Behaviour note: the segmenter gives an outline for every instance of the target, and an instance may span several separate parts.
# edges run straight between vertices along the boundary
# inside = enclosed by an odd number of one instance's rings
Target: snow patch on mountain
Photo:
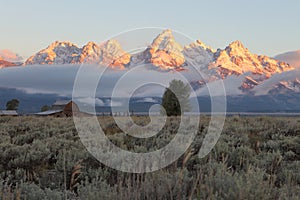
[[[45,49],[40,51],[36,54],[30,57],[25,63],[27,65],[34,65],[53,64],[75,64],[79,63],[79,58],[81,51],[81,49],[74,44],[73,44],[69,42],[64,42],[56,41],[49,46]]]
[[[109,40],[100,45],[100,53],[101,51],[100,58],[100,64],[107,66],[113,67],[118,67],[122,69],[126,68],[125,67],[125,65],[129,64],[131,57],[131,55],[123,50],[120,44],[117,40]]]
[[[204,89],[200,89],[207,84],[212,84],[216,81],[216,90],[218,84],[223,80],[226,86],[226,93],[233,95],[256,93],[254,89],[275,75],[296,69],[288,64],[266,56],[253,54],[239,41],[232,42],[224,49],[219,49],[216,51],[199,40],[183,47],[176,41],[171,30],[167,29],[158,35],[147,48],[138,53],[130,54],[122,49],[120,43],[116,40],[109,40],[99,44],[91,42],[80,48],[69,42],[55,42],[48,47],[29,58],[26,62],[27,65],[45,65],[86,64],[99,65],[123,71],[130,70],[136,67],[139,67],[147,69],[145,73],[149,75],[151,71],[155,71],[168,73],[172,76],[176,72],[181,73],[185,79],[189,81],[194,89],[199,90],[199,94],[207,94]],[[139,79],[141,74],[138,75]]]
[[[99,45],[93,42],[90,42],[86,45],[81,48],[69,42],[61,42],[57,41],[53,43],[45,49],[30,57],[25,63],[27,65],[42,65],[46,64],[50,65],[69,64],[96,64],[107,65],[107,66],[124,68],[124,66],[130,62],[130,54],[126,53],[121,47],[119,43],[115,40],[109,40]]]
[[[235,41],[228,46],[223,50],[218,50],[214,56],[214,60],[209,66],[210,69],[216,69],[218,72],[221,78],[225,78],[226,76],[234,74],[236,75],[240,75],[247,72],[251,72],[252,74],[256,74],[264,76],[267,78],[271,77],[273,74],[291,70],[295,68],[287,64],[268,57],[259,55],[253,54],[246,48],[244,46],[240,41]]]
[[[190,66],[194,66],[199,69],[202,69],[206,67],[209,63],[213,61],[214,50],[213,50],[205,45],[204,43],[199,40],[197,40],[197,41],[188,45],[184,47],[183,53],[187,60],[187,62]]]
[[[182,46],[180,44],[176,42],[171,30],[167,29],[157,36],[147,50],[142,54],[147,57],[145,57],[146,63],[151,63],[155,66],[161,69],[165,70],[174,69],[182,67],[185,62],[185,58],[182,52],[183,50]]]

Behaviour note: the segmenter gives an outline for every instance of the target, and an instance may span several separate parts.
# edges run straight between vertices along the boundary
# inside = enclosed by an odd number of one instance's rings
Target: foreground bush
[[[203,159],[198,158],[197,153],[201,145],[208,126],[209,117],[202,117],[201,126],[194,142],[186,154],[166,168],[152,173],[139,174],[123,173],[104,166],[93,158],[86,150],[82,144],[73,123],[72,119],[21,117],[14,118],[1,116],[0,121],[0,199],[125,199],[298,199],[300,195],[300,118],[242,117],[231,117],[227,118],[223,132],[217,144],[209,155]],[[158,136],[145,140],[136,139],[123,134],[110,117],[100,117],[101,125],[113,143],[125,149],[136,152],[152,151],[166,145],[174,136],[178,127],[178,118],[171,118]],[[148,118],[136,117],[135,121],[140,124],[146,124]]]

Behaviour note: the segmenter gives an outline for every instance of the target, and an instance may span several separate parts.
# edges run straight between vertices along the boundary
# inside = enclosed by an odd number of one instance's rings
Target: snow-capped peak
[[[50,45],[45,49],[40,51],[36,54],[30,57],[25,63],[26,65],[41,64],[79,64],[83,63],[92,64],[101,64],[108,65],[114,67],[119,67],[124,68],[124,65],[128,64],[130,60],[130,55],[124,51],[119,43],[115,40],[110,40],[98,45],[93,42],[88,42],[84,47],[80,48],[76,45],[70,42],[56,41]]]
[[[231,56],[237,56],[243,54],[247,54],[249,55],[250,53],[248,49],[244,47],[244,46],[241,41],[237,40],[238,41],[235,41],[229,44],[230,45],[225,48],[225,49],[228,55]]]
[[[59,47],[59,46],[64,47],[73,47],[71,46],[79,48],[76,46],[76,45],[68,41],[56,41],[54,42],[47,48],[52,49]]]
[[[151,45],[151,47],[154,51],[161,50],[169,51],[174,52],[172,51],[177,51],[181,52],[183,50],[182,46],[178,43],[176,42],[171,30],[170,29],[166,29],[168,30],[165,30],[156,37],[153,41]]]
[[[99,45],[93,42],[89,42],[84,46],[83,47],[80,55],[79,62],[82,63],[95,64],[99,62],[100,53],[100,49]]]
[[[202,42],[199,40],[195,40],[197,41],[185,46],[183,52],[188,64],[194,67],[196,67],[203,70],[206,68],[207,68],[208,64],[213,61],[214,50],[210,47],[206,45]]]
[[[216,71],[220,78],[224,79],[228,76],[232,75],[236,75],[238,76],[247,73],[248,80],[246,79],[242,87],[244,89],[251,89],[256,85],[269,78],[273,75],[277,73],[281,73],[287,71],[293,70],[295,68],[287,64],[273,59],[266,56],[253,54],[239,41],[233,42],[223,50],[218,50],[214,55],[214,61],[209,64],[209,69]]]
[[[199,40],[197,40],[183,48],[180,44],[176,42],[175,38],[171,30],[168,29],[161,32],[148,47],[145,51],[132,55],[123,50],[120,44],[117,40],[112,39],[99,44],[91,42],[80,48],[69,42],[64,42],[56,41],[43,50],[34,55],[27,60],[25,64],[79,64],[83,63],[98,64],[120,68],[131,67],[143,64],[150,64],[151,69],[162,70],[179,70],[183,69],[190,70],[195,67],[199,70],[203,70],[203,74],[210,80],[224,79],[232,74],[238,76],[245,75],[245,80],[240,88],[248,90],[254,87],[277,73],[280,73],[295,69],[287,64],[265,56],[253,54],[243,45],[241,41],[235,41],[231,43],[223,50],[219,49],[216,51]]]
[[[154,66],[159,67],[159,69],[165,70],[176,69],[182,67],[182,66],[185,62],[185,58],[182,52],[183,50],[182,46],[178,43],[176,42],[171,30],[167,29],[168,30],[165,30],[154,39],[152,43],[147,50],[143,54],[145,58],[145,61],[153,64]]]
[[[109,40],[100,45],[100,53],[101,51],[100,58],[100,64],[108,65],[112,67],[116,67],[123,68],[125,67],[125,65],[129,64],[131,57],[131,55],[123,50],[120,44],[117,40]]]
[[[240,48],[245,49],[244,45],[243,44],[240,40],[237,40],[232,42],[229,44],[230,49],[231,48]]]
[[[191,45],[195,44],[194,45],[200,46],[204,49],[211,52],[211,53],[215,53],[217,51],[215,50],[211,47],[207,45],[200,40],[198,40],[200,39],[196,40],[196,42],[191,44]]]
[[[120,56],[126,52],[122,49],[122,48],[120,44],[117,40],[111,39],[113,40],[109,40],[103,43],[101,46],[104,51],[104,48],[107,52],[108,53],[112,56],[117,57],[115,56]]]
[[[36,54],[30,57],[25,63],[26,65],[37,64],[73,64],[78,63],[79,55],[81,53],[81,49],[79,48],[74,44],[69,42],[56,41],[50,45],[45,49],[40,51]]]

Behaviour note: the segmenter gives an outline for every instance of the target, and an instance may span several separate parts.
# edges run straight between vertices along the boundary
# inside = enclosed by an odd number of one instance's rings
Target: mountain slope
[[[11,62],[5,60],[0,56],[0,68],[11,67],[17,66],[20,64]]]
[[[108,65],[114,67],[119,67],[124,68],[124,65],[128,64],[130,60],[130,55],[123,50],[120,45],[116,40],[110,40],[99,45],[93,42],[90,42],[81,48],[69,42],[61,42],[57,41],[53,43],[45,49],[41,50],[36,54],[30,57],[25,63],[27,65],[42,65],[46,64],[50,65],[73,64],[84,64],[82,63],[91,64],[101,64]]]
[[[296,50],[298,51],[285,52],[287,53],[280,54],[276,56],[275,55],[275,59],[288,63],[293,66],[297,68],[300,68],[300,50]]]
[[[260,95],[273,94],[277,93],[278,94],[285,94],[296,93],[300,94],[300,88],[299,81],[300,73],[300,69],[297,69],[289,71],[278,74],[273,75],[270,79],[266,80],[252,89],[255,94],[256,95]]]
[[[206,67],[209,63],[213,61],[213,56],[215,52],[216,51],[212,49],[199,40],[198,40],[195,42],[185,46],[183,50],[183,53],[187,61],[190,65],[194,65],[198,67],[196,68],[202,69]]]
[[[164,69],[171,69],[180,67],[184,64],[185,60],[185,58],[183,54],[182,53],[183,49],[180,44],[176,42],[171,30],[170,31],[169,29],[164,31],[156,37],[153,41],[151,45],[147,50],[148,51],[150,55],[149,62],[158,67],[160,67]]]
[[[25,63],[27,65],[35,65],[40,64],[38,65],[49,64],[75,64],[79,63],[79,59],[81,51],[81,49],[75,45],[69,42],[63,42],[57,41],[48,46],[47,48],[40,51],[36,54],[30,57]]]
[[[295,68],[288,64],[268,57],[266,56],[253,54],[239,41],[235,41],[228,46],[223,50],[219,50],[213,54],[214,57],[212,62],[208,64],[208,70],[215,72],[209,74],[214,74],[215,79],[224,79],[229,76],[233,75],[238,76],[242,75],[246,75],[243,83],[240,88],[245,91],[250,89],[254,87],[264,81],[268,79],[275,74],[280,73],[287,71],[293,70]]]
[[[183,49],[181,45],[176,42],[171,30],[167,29],[158,35],[146,49],[145,51],[132,55],[132,57],[130,65],[131,67],[136,66],[142,64],[151,64],[155,70],[159,70],[166,71],[175,69],[179,69],[183,67],[185,63],[185,57],[183,53]]]
[[[100,50],[101,54],[100,55],[100,59],[99,63],[105,65],[107,65],[114,68],[115,67],[123,68],[124,69],[126,64],[127,65],[130,62],[131,56],[130,54],[124,51],[118,41],[114,40],[109,40],[100,45]]]
[[[281,81],[273,87],[273,89],[268,92],[271,94],[281,94],[296,93],[300,93],[300,82],[299,78],[296,78],[296,79],[288,81]]]
[[[223,50],[218,50],[214,55],[214,61],[208,67],[212,69],[214,68],[218,68],[219,74],[222,78],[232,74],[240,75],[250,71],[252,74],[263,75],[267,78],[271,77],[273,74],[291,70],[294,68],[287,64],[265,56],[253,54],[246,48],[244,46],[240,41],[235,41],[228,46]]]
[[[0,68],[10,67],[17,66],[15,63],[10,62],[3,60],[0,58]]]

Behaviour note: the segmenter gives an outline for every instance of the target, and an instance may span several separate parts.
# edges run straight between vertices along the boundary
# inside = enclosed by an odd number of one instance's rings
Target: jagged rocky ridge
[[[69,42],[61,42],[57,41],[52,44],[45,49],[41,50],[36,54],[30,57],[25,63],[25,65],[37,65],[49,64],[47,65],[56,64],[80,64],[84,63],[91,64],[101,64],[108,65],[112,67],[117,67],[124,68],[124,66],[130,62],[130,54],[126,53],[121,47],[119,43],[115,40],[109,40],[101,44],[98,44],[91,42],[81,48]]]
[[[206,83],[233,76],[239,77],[243,76],[242,84],[237,87],[243,92],[251,92],[257,86],[274,75],[296,69],[288,64],[266,56],[253,54],[239,41],[232,42],[224,49],[215,50],[198,40],[184,47],[177,43],[173,35],[171,30],[165,30],[155,38],[149,46],[143,51],[132,55],[123,50],[118,41],[114,40],[109,40],[100,44],[90,42],[81,48],[76,45],[69,42],[61,42],[57,41],[32,56],[26,60],[25,65],[44,65],[83,64],[81,63],[92,64],[97,64],[106,65],[113,68],[122,69],[138,66],[144,64],[151,66],[151,69],[163,71],[182,70],[192,70],[192,68],[199,70],[206,75],[200,80],[193,80],[192,85],[197,88],[203,87]],[[293,80],[287,82],[286,86],[291,85]]]

